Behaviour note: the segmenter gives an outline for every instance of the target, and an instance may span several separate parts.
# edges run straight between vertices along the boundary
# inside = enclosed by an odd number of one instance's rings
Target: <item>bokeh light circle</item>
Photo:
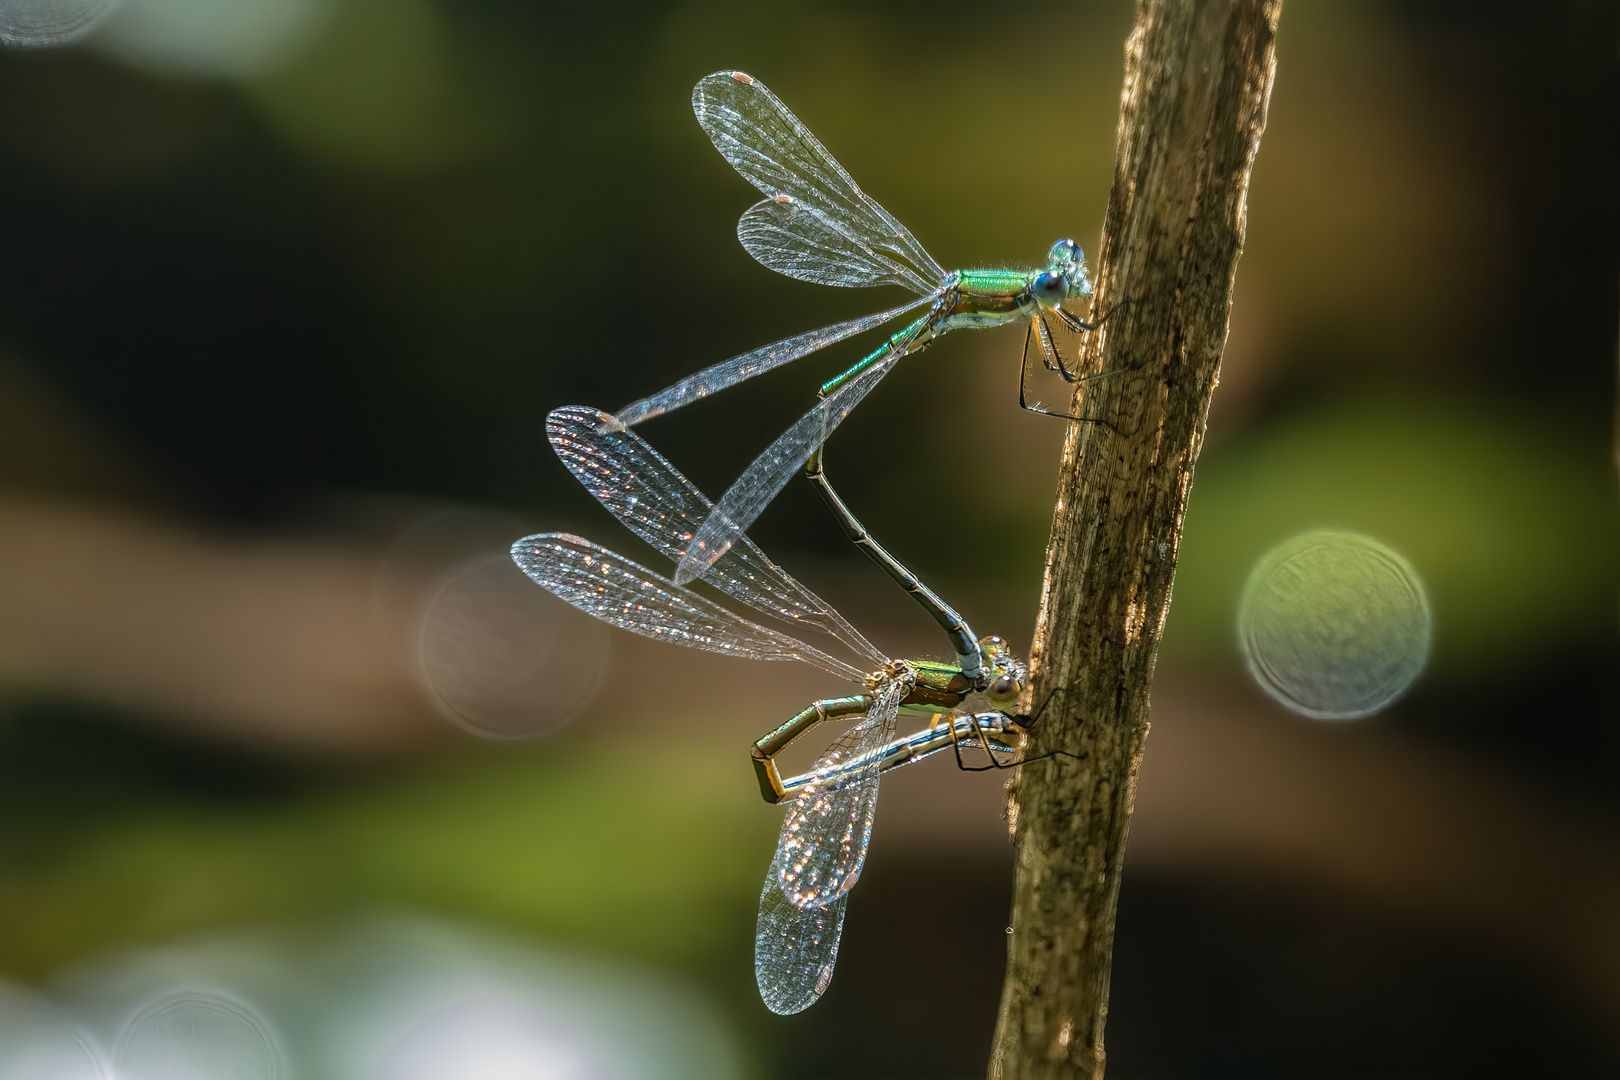
[[[119,1080],[283,1080],[287,1071],[279,1037],[267,1020],[248,1004],[220,991],[189,990],[176,992],[151,1003],[131,1017],[119,1041],[115,1070]]]
[[[514,564],[505,550],[465,560],[446,573],[428,598],[419,620],[417,670],[419,679],[440,713],[469,733],[489,739],[528,739],[548,734],[578,715],[596,695],[607,670],[610,646],[607,627],[536,586]]]
[[[109,1080],[111,1075],[91,1035],[60,1007],[15,985],[0,981],[0,1080]]]
[[[1317,529],[1292,537],[1263,554],[1244,586],[1237,617],[1238,639],[1249,672],[1266,692],[1295,712],[1317,719],[1356,719],[1379,712],[1403,694],[1422,671],[1429,655],[1432,619],[1429,603],[1417,573],[1401,555],[1368,536],[1340,529]]]
[[[42,48],[69,43],[82,37],[96,27],[116,7],[120,0],[0,0],[0,42],[13,46]]]

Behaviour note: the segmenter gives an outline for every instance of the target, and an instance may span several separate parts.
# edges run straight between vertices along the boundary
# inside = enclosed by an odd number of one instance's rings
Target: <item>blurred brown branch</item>
[[[1185,506],[1227,330],[1232,284],[1244,233],[1248,182],[1264,123],[1274,70],[1274,39],[1281,0],[1141,0],[1127,46],[1114,180],[1098,261],[1097,311],[1129,299],[1132,305],[1085,345],[1086,369],[1115,373],[1087,384],[1076,405],[1103,422],[1073,424],[1065,444],[1040,614],[1032,647],[1033,703],[1050,704],[1030,743],[1029,756],[1057,755],[1023,770],[1008,803],[1017,853],[1008,971],[989,1073],[998,1078],[1101,1076],[1114,921],[1127,826],[1147,724],[1149,690],[1170,590]]]
[[[167,524],[106,511],[0,496],[0,685],[102,702],[194,731],[307,753],[360,754],[417,748],[445,738],[448,729],[425,705],[402,664],[390,655],[389,632],[405,639],[404,623],[384,627],[378,620],[379,588],[388,588],[388,609],[408,609],[422,586],[418,581],[379,583],[375,556],[330,545],[231,541]]]

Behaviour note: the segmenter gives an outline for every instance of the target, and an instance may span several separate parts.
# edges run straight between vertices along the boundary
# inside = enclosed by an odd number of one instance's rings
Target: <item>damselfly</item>
[[[1070,239],[1053,244],[1045,270],[944,270],[897,220],[864,192],[813,135],[760,81],[742,72],[719,72],[703,78],[694,89],[693,106],[699,123],[728,162],[767,197],[742,214],[737,231],[743,245],[762,265],[802,280],[837,286],[901,285],[922,297],[892,309],[781,340],[715,365],[618,411],[611,422],[626,428],[925,306],[927,310],[868,356],[820,388],[821,401],[754,460],[685,545],[673,579],[681,585],[706,574],[851,410],[900,359],[956,328],[993,326],[1024,320],[1027,325],[1019,404],[1031,410],[1067,417],[1029,401],[1025,390],[1031,355],[1041,355],[1044,366],[1072,384],[1080,378],[1064,359],[1056,331],[1079,332],[1096,328],[1063,306],[1065,301],[1093,295],[1081,248]]]
[[[999,638],[976,639],[966,651],[961,642],[972,634],[957,616],[953,645],[980,663],[977,678],[965,673],[960,663],[893,659],[880,652],[833,608],[772,562],[743,535],[711,566],[708,582],[754,610],[797,630],[813,630],[830,636],[870,666],[866,671],[780,630],[760,625],[607,549],[566,533],[528,536],[512,546],[513,560],[538,584],[598,619],[647,637],[726,654],[765,660],[799,660],[861,685],[862,693],[817,701],[756,742],[751,753],[762,794],[771,803],[791,801],[761,897],[756,942],[756,978],[766,1006],[784,1014],[807,1008],[827,986],[835,960],[847,895],[861,870],[869,841],[880,774],[948,747],[978,746],[994,765],[1007,764],[1017,749],[1008,741],[1028,728],[1027,720],[999,711],[1019,700],[1026,670]],[[567,468],[625,525],[670,558],[679,559],[694,526],[712,510],[708,499],[637,434],[607,425],[608,414],[568,406],[548,416],[548,436]],[[828,719],[852,723],[807,774],[783,780],[775,756],[811,728]],[[902,713],[943,716],[938,723],[910,736],[895,737],[896,718]],[[969,713],[975,699],[989,706]]]

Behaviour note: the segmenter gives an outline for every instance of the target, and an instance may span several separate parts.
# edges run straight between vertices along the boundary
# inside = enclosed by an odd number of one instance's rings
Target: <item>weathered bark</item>
[[[1281,0],[1139,0],[1135,27],[1127,43],[1114,181],[1097,262],[1097,312],[1127,298],[1132,302],[1086,341],[1082,357],[1085,370],[1114,373],[1081,385],[1075,409],[1104,423],[1073,423],[1065,444],[1040,613],[1032,648],[1032,702],[1045,704],[1026,756],[1056,755],[1024,767],[1010,791],[1008,809],[1017,855],[1008,970],[989,1075],[1000,1080],[1101,1076],[1115,912],[1135,783],[1148,726],[1149,691],[1172,582],[1186,503],[1227,330],[1232,284],[1245,230],[1246,189],[1264,123],[1274,69],[1274,38]]]

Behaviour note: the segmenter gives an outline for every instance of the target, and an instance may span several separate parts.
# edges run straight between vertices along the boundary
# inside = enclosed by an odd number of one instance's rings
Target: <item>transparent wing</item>
[[[931,296],[916,300],[886,311],[811,331],[773,343],[711,366],[676,383],[655,395],[630,403],[616,413],[613,419],[617,426],[629,427],[696,401],[718,391],[847,338],[875,328],[932,300]]]
[[[705,575],[716,560],[724,556],[831,432],[882,378],[905,353],[906,342],[901,342],[887,354],[821,401],[758,456],[719,501],[689,543],[676,569],[675,580],[682,585]]]
[[[897,284],[923,295],[935,291],[947,274],[900,223],[861,189],[800,121],[761,82],[742,72],[717,72],[697,82],[692,105],[698,121],[727,162],[768,198],[745,214],[738,228],[744,246],[764,265],[792,277],[829,284],[853,286]],[[833,258],[843,262],[842,273],[828,273]]]
[[[764,882],[760,897],[755,946],[756,981],[763,1003],[773,1012],[783,1016],[801,1011],[816,1001],[830,983],[837,954],[848,898],[847,892],[824,906],[804,908],[791,903],[781,889],[778,865],[774,860]]]
[[[783,193],[755,204],[738,219],[737,234],[742,246],[762,265],[794,278],[826,285],[849,287],[895,284],[923,293],[931,283],[874,249],[848,225]],[[941,279],[934,279],[932,287],[937,288]]]
[[[576,536],[556,533],[524,537],[510,549],[514,561],[532,580],[565,601],[603,621],[639,635],[707,651],[762,660],[800,660],[855,682],[866,678],[858,669],[783,633],[749,622],[703,597],[690,593],[634,562]]]
[[[781,831],[776,859],[780,889],[794,906],[822,907],[838,899],[852,887],[862,868],[870,838],[878,791],[879,755],[874,754],[892,740],[899,704],[912,687],[911,680],[887,679],[878,688],[866,716],[831,745],[812,772],[826,777],[807,786],[790,806]],[[871,764],[857,772],[844,767],[848,760],[870,754]]]
[[[609,415],[587,407],[569,406],[554,410],[547,418],[547,434],[558,456],[578,480],[626,526],[673,561],[682,558],[695,530],[708,516],[712,503],[682,474],[634,431],[612,429]],[[772,562],[745,534],[709,571],[707,581],[756,610],[796,626],[808,627],[834,636],[873,665],[881,666],[887,659],[828,604]]]

